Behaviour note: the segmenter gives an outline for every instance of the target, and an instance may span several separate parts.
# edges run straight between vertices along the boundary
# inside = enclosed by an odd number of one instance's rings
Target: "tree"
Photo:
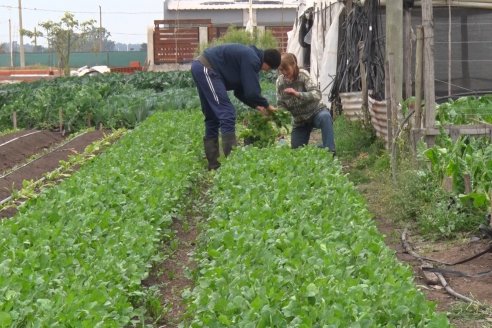
[[[140,51],[147,51],[147,43],[142,43],[140,47]]]
[[[260,31],[256,29],[251,33],[243,29],[237,28],[231,25],[227,29],[226,33],[217,39],[215,39],[209,44],[201,44],[197,52],[200,53],[206,48],[226,43],[239,43],[247,45],[254,45],[262,49],[273,48],[277,48],[277,41],[270,30],[264,31]]]
[[[38,30],[36,33],[25,30],[22,31],[23,34],[31,38],[40,36],[46,38],[48,42],[48,47],[53,48],[57,55],[59,62],[59,66],[63,71],[66,76],[70,75],[70,70],[69,61],[71,52],[76,49],[78,44],[84,41],[85,39],[95,27],[95,20],[91,20],[80,23],[74,16],[72,13],[66,12],[59,22],[48,21],[37,24],[47,32],[43,33]]]
[[[9,52],[9,45],[6,43],[1,43],[0,46],[0,53],[5,53]]]
[[[109,40],[110,34],[104,27],[100,28],[98,27],[94,27],[90,30],[87,33],[81,42],[77,46],[76,51],[95,52],[106,51],[111,50],[114,46],[114,42]]]

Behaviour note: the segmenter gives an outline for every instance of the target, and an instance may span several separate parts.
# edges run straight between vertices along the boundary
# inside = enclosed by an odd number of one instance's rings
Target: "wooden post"
[[[359,52],[359,60],[361,80],[361,89],[362,105],[362,109],[364,116],[364,120],[368,127],[370,123],[370,118],[368,106],[368,96],[367,77],[366,68],[364,60],[364,42],[360,40],[358,44]]]
[[[424,32],[424,78],[425,109],[424,125],[426,129],[431,128],[435,126],[435,77],[434,54],[434,34],[433,11],[432,0],[422,0],[422,20]],[[435,137],[433,136],[427,136],[426,139],[429,146],[433,144]]]
[[[442,183],[442,187],[446,192],[451,193],[453,189],[453,178],[449,176],[444,176]]]
[[[393,135],[391,125],[392,120],[391,101],[391,87],[389,71],[390,69],[388,60],[385,60],[385,96],[386,104],[387,126],[387,141],[388,149],[391,149],[391,143],[393,139]]]
[[[471,193],[472,189],[471,182],[471,178],[470,174],[467,173],[463,175],[464,181],[464,188],[465,186],[464,194],[466,195]]]
[[[15,130],[17,130],[17,119],[16,112],[15,110],[12,114],[13,128]]]
[[[404,14],[403,18],[404,24],[403,47],[404,47],[403,54],[403,62],[404,60],[403,71],[404,91],[403,98],[406,99],[410,98],[412,95],[412,80],[411,76],[412,66],[412,37],[411,14],[411,8],[407,9],[404,9]]]
[[[422,123],[421,119],[422,113],[421,114],[422,102],[422,93],[423,71],[423,26],[418,26],[416,32],[417,30],[416,55],[415,78],[415,129],[422,129]]]
[[[63,127],[63,112],[61,108],[59,110],[59,130],[61,134],[64,134]]]
[[[388,59],[389,54],[392,53],[394,58],[394,63],[390,71],[394,78],[395,83],[391,87],[396,97],[396,102],[395,106],[402,102],[403,72],[403,5],[403,1],[396,1],[386,1],[386,59]]]
[[[414,112],[415,119],[415,123],[413,131],[412,129],[413,147],[412,147],[414,158],[417,153],[417,146],[418,142],[422,136],[422,93],[423,71],[423,27],[419,25],[416,29],[416,49],[415,80],[415,100],[414,104],[415,114]]]
[[[392,171],[393,183],[396,184],[397,180],[397,141],[396,143],[398,124],[398,104],[396,91],[394,87],[396,83],[395,75],[393,74],[392,69],[395,65],[395,61],[393,53],[389,53],[388,57],[389,77],[390,86],[389,89],[390,106],[387,107],[387,112],[392,114],[389,116],[391,119],[389,123],[388,130],[392,130],[391,131],[392,138],[390,143],[391,155],[391,165]],[[385,97],[388,98],[388,96]]]
[[[492,227],[492,188],[489,192],[490,207],[489,220],[489,225],[491,229]]]

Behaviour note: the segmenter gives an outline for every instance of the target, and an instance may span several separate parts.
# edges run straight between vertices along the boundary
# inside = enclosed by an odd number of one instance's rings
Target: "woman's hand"
[[[288,87],[290,88],[284,88],[284,93],[290,95],[297,97],[301,96],[300,95],[300,93],[296,90],[293,88]]]

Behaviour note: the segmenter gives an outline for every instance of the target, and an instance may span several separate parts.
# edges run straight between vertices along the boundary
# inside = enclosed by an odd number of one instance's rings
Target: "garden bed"
[[[38,180],[45,174],[54,170],[59,166],[60,161],[66,161],[71,155],[83,152],[86,147],[95,141],[104,137],[104,132],[96,130],[83,133],[75,137],[71,140],[66,140],[60,133],[46,130],[31,130],[29,131],[21,131],[1,136],[0,139],[0,156],[1,160],[0,165],[0,201],[9,197],[14,190],[22,189],[23,180]],[[15,212],[15,208],[9,208],[0,212],[0,218],[12,216]]]

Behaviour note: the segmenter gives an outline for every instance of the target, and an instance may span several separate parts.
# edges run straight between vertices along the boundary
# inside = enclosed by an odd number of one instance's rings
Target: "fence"
[[[197,55],[200,43],[200,27],[207,27],[207,39],[201,41],[209,42],[220,37],[225,34],[228,28],[227,26],[213,26],[210,19],[190,19],[186,20],[154,20],[154,32],[153,36],[154,46],[154,63],[158,65],[160,64],[183,63],[191,62],[193,58]],[[265,30],[270,31],[276,39],[278,43],[278,49],[282,52],[286,52],[287,42],[287,32],[291,30],[293,26],[265,26]],[[242,29],[245,27],[236,27]]]
[[[211,27],[211,19],[192,19],[188,20],[154,20],[154,32],[153,36],[154,48],[154,64],[177,63],[181,63],[190,62],[196,55],[200,41],[200,27]]]
[[[70,54],[70,67],[81,67],[86,65],[90,66],[101,65],[106,65],[112,67],[122,67],[129,66],[129,63],[138,61],[142,67],[146,65],[147,55],[146,51],[113,51],[111,52],[100,52],[96,53],[92,52],[75,52]],[[54,53],[43,52],[45,53],[25,53],[25,66],[36,66],[57,67],[58,63],[58,56]],[[10,54],[0,54],[0,67],[10,67]],[[14,53],[13,59],[14,63],[14,67],[20,67],[20,57],[19,53]]]

